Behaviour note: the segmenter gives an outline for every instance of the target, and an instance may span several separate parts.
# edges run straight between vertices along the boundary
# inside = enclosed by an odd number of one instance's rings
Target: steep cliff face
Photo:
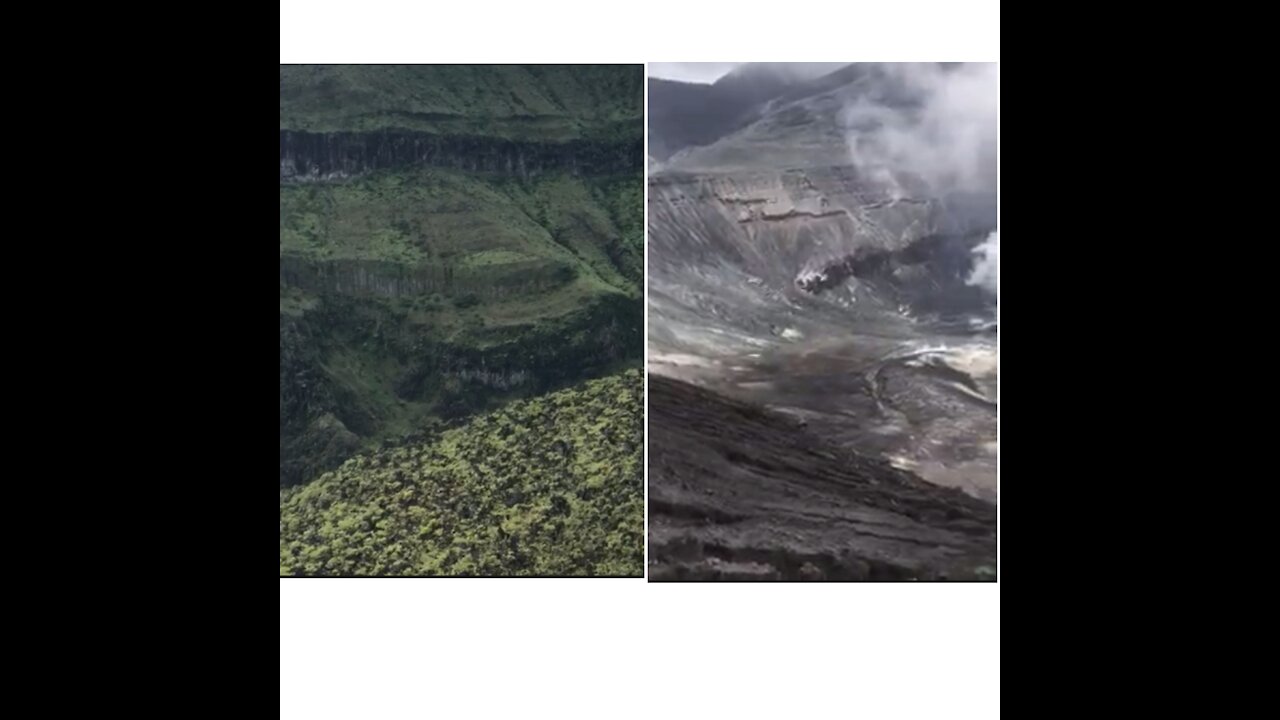
[[[280,178],[282,182],[301,182],[343,179],[377,170],[422,167],[448,168],[467,172],[498,174],[527,179],[552,172],[588,175],[624,174],[642,172],[643,138],[616,140],[576,140],[558,143],[519,141],[480,136],[446,136],[400,130],[318,133],[281,129],[280,134]]]
[[[730,263],[782,290],[804,273],[812,272],[859,249],[900,250],[918,238],[936,232],[940,222],[939,203],[923,194],[913,197],[879,183],[848,165],[804,170],[723,174],[670,173],[652,178],[649,197],[652,267],[664,273],[692,260],[702,263]]]
[[[643,352],[643,314],[640,299],[610,293],[591,299],[567,313],[528,324],[488,325],[482,304],[461,312],[445,309],[437,312],[460,314],[458,331],[444,333],[445,323],[415,310],[413,305],[374,296],[332,293],[320,295],[314,307],[301,315],[281,315],[281,487],[305,483],[341,462],[368,440],[387,439],[437,421],[453,422],[495,407],[512,398],[534,396],[637,363]]]
[[[426,295],[465,296],[496,300],[522,295],[535,295],[564,285],[576,278],[576,271],[571,265],[545,261],[512,262],[486,269],[427,264],[418,266],[379,260],[319,260],[291,255],[282,255],[280,262],[280,281],[288,286],[316,293],[335,293],[396,298]]]
[[[306,484],[358,451],[441,423],[454,424],[515,399],[538,395],[638,364],[642,355],[642,67],[394,66],[288,66],[281,69],[280,189],[281,381],[281,487]]]
[[[313,132],[407,130],[443,136],[466,136],[555,143],[594,138],[643,136],[643,67],[633,65],[282,65],[280,69],[280,128]]]
[[[872,313],[891,326],[904,304],[925,313],[937,308],[938,293],[981,305],[980,290],[965,285],[972,250],[986,235],[970,229],[972,199],[932,196],[907,175],[891,183],[850,165],[767,172],[700,173],[668,171],[649,178],[649,277],[652,341],[662,350],[718,354],[748,353],[781,339],[780,334],[790,329],[802,335],[838,333]],[[950,265],[933,262],[944,253]]]
[[[487,405],[487,395],[499,395],[506,390],[519,390],[526,394],[537,394],[567,385],[577,379],[598,376],[643,354],[642,308],[638,300],[609,295],[566,316],[554,324],[522,328],[504,338],[479,347],[471,344],[443,342],[424,333],[409,339],[403,355],[405,364],[394,385],[396,393],[405,399],[435,400],[441,416],[454,417]]]

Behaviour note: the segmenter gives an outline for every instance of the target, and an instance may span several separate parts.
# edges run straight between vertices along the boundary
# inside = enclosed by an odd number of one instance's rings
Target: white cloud
[[[992,232],[984,242],[974,249],[974,253],[978,258],[968,280],[969,285],[979,285],[997,297],[998,302],[999,234],[997,230]]]
[[[999,71],[997,63],[973,63],[947,70],[935,63],[886,63],[879,66],[902,87],[923,101],[917,106],[885,103],[881,98],[861,96],[845,110],[843,118],[854,163],[870,171],[889,169],[918,174],[938,192],[960,189],[995,192],[996,128]]]

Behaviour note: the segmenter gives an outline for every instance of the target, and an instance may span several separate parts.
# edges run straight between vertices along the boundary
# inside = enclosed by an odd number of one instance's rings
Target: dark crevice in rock
[[[797,279],[796,284],[802,290],[816,295],[840,286],[852,278],[881,290],[885,296],[909,305],[918,313],[944,313],[948,315],[958,315],[985,310],[994,300],[982,289],[967,282],[977,259],[972,250],[986,237],[987,231],[966,234],[937,234],[924,237],[899,250],[888,250],[866,246],[822,266],[820,270]]]

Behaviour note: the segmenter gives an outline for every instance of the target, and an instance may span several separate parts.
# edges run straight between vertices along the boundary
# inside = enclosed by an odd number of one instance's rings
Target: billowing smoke
[[[998,79],[998,63],[975,63],[946,68],[940,64],[884,63],[873,69],[873,92],[860,92],[846,108],[843,118],[854,163],[882,179],[905,172],[921,177],[936,194],[956,191],[995,193]]]
[[[901,182],[906,174],[923,180],[932,195],[941,196],[958,193],[990,199],[976,204],[986,228],[995,225],[997,118],[999,67],[997,63],[975,63],[946,67],[940,64],[886,63],[871,67],[869,78],[847,106],[843,116],[853,163],[870,177],[886,185],[895,198],[906,194]],[[999,234],[994,230],[974,252],[974,266],[967,282],[985,288],[998,299]]]
[[[992,232],[984,242],[973,250],[977,257],[974,267],[968,279],[968,284],[980,286],[987,290],[998,299],[999,234],[998,230]]]

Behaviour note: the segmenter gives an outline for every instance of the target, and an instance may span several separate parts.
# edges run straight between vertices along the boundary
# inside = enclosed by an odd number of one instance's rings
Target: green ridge
[[[560,65],[538,66],[492,65],[282,65],[280,71],[281,93],[280,116],[281,129],[317,132],[405,129],[444,135],[481,135],[516,140],[558,142],[579,139],[624,139],[641,137],[643,130],[643,71],[637,65]]]
[[[642,363],[643,177],[542,172],[519,177],[436,167],[399,167],[326,182],[282,182],[280,190],[281,334],[281,487],[308,483],[355,452],[426,426],[457,423],[510,401],[555,390]],[[281,127],[314,131],[364,132],[390,128],[503,137],[541,142],[601,138],[620,128],[641,137],[642,72],[634,66],[281,66]]]

